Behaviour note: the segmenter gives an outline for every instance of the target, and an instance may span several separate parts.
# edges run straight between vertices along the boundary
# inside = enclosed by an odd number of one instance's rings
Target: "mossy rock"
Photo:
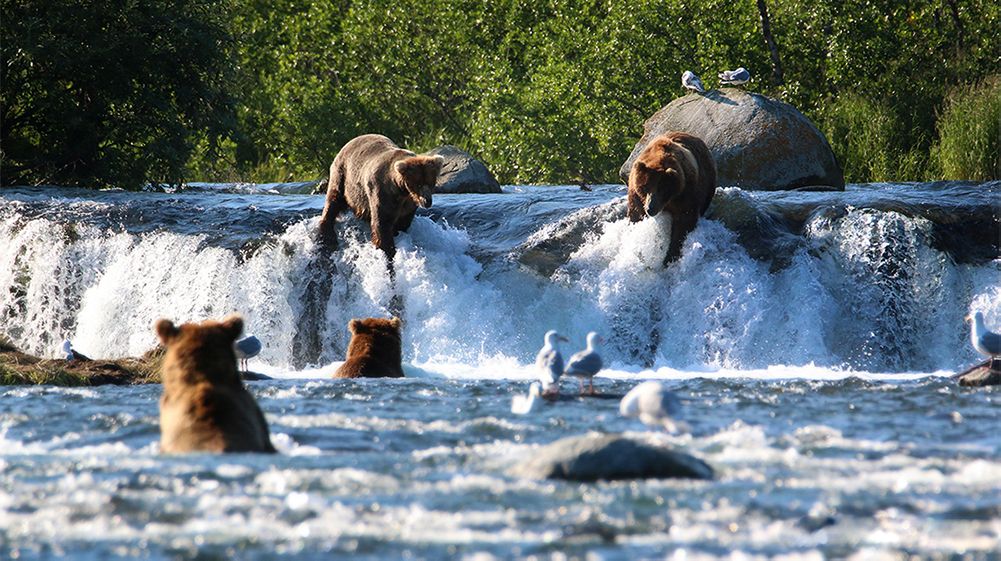
[[[162,349],[148,352],[141,358],[129,358],[113,360],[82,360],[44,359],[21,352],[6,338],[0,337],[0,385],[35,385],[88,386],[109,384],[122,385],[153,383],[160,383],[160,367],[163,355]]]

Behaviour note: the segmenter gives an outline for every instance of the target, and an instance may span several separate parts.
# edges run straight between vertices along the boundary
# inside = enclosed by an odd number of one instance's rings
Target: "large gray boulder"
[[[435,155],[441,155],[445,160],[435,188],[435,193],[501,193],[500,185],[484,164],[459,148],[449,145],[444,145],[431,150],[428,154]]]
[[[604,480],[683,478],[708,480],[714,477],[713,469],[703,461],[684,453],[643,443],[614,434],[590,434],[562,439],[534,451],[532,457],[512,467],[509,472],[512,476],[534,479],[557,479],[588,482]]]
[[[724,88],[700,94],[693,93],[674,100],[644,122],[644,134],[620,170],[620,177],[626,182],[635,159],[652,139],[668,131],[682,131],[702,138],[711,150],[717,165],[719,187],[735,186],[749,190],[845,190],[843,173],[826,138],[804,115],[791,105],[762,95],[733,88]]]

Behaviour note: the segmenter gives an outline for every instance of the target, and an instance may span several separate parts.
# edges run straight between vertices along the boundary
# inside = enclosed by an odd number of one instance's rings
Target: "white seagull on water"
[[[545,343],[538,353],[536,359],[536,366],[539,371],[539,379],[541,383],[542,395],[548,396],[558,394],[558,381],[564,370],[564,361],[558,347],[560,341],[569,341],[566,337],[561,336],[556,330],[550,330],[545,335]]]
[[[973,347],[979,352],[989,357],[991,361],[991,370],[1001,370],[1001,338],[1001,334],[996,333],[988,330],[984,322],[984,315],[979,311],[965,317],[967,321],[972,321],[971,340]]]
[[[627,393],[620,403],[620,414],[626,417],[637,418],[646,425],[658,428],[662,428],[671,433],[690,430],[688,425],[682,421],[674,419],[680,415],[681,409],[680,401],[660,383],[655,381],[647,381],[636,386]]]
[[[530,386],[528,395],[517,395],[513,396],[511,409],[512,413],[522,415],[536,412],[542,404],[542,386],[540,382],[534,381]]]
[[[687,69],[682,75],[681,82],[683,87],[692,90],[702,93],[705,91],[701,80],[697,75]]]
[[[750,81],[750,74],[744,67],[740,67],[735,70],[729,70],[721,72],[718,74],[721,84],[732,85],[740,85]]]
[[[594,396],[593,378],[601,369],[603,365],[602,359],[598,351],[599,345],[605,341],[597,332],[589,332],[586,338],[587,345],[586,349],[576,353],[571,357],[567,364],[564,374],[578,377],[580,382],[580,394],[584,393],[583,382],[585,378],[589,381],[589,394]]]
[[[247,364],[248,359],[257,356],[262,349],[262,343],[256,336],[250,335],[235,342],[233,347],[239,360],[240,359],[243,371],[248,371]]]

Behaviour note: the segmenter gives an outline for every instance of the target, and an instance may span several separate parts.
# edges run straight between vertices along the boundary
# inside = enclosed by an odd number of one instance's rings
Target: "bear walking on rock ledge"
[[[706,144],[700,138],[681,132],[669,132],[654,139],[638,156],[632,166],[628,182],[628,214],[630,221],[637,222],[648,216],[652,217],[663,211],[671,216],[671,229],[670,246],[664,260],[665,265],[680,257],[682,244],[685,238],[695,227],[700,216],[704,215],[715,193],[716,187],[716,170],[713,158]]]
[[[394,235],[409,228],[418,206],[428,209],[432,204],[432,194],[444,160],[441,156],[418,155],[399,147],[384,135],[367,134],[352,139],[338,153],[331,166],[325,205],[319,224],[321,242],[329,251],[338,247],[335,226],[336,217],[349,207],[357,217],[370,221],[373,244],[384,252],[391,263],[395,255]]]

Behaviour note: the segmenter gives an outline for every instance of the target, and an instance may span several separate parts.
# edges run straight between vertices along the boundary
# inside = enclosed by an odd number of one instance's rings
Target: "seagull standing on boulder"
[[[745,68],[740,67],[735,70],[729,70],[721,72],[718,75],[722,85],[740,85],[744,84],[750,80],[750,74]]]
[[[637,418],[646,425],[657,428],[662,428],[671,433],[680,432],[686,432],[690,429],[687,424],[674,418],[679,417],[681,410],[680,401],[660,383],[655,381],[647,381],[636,386],[627,393],[620,403],[620,414],[625,417]]]
[[[693,90],[700,93],[704,93],[704,87],[702,81],[697,75],[687,69],[683,74],[681,80],[682,86],[687,89]]]
[[[257,356],[262,349],[262,343],[256,336],[251,335],[234,342],[234,349],[237,356],[241,363],[243,372],[248,370],[247,363],[248,359]]]
[[[561,336],[556,330],[550,330],[545,335],[545,343],[538,353],[536,359],[536,366],[539,371],[539,380],[541,384],[542,393],[543,397],[552,397],[559,393],[558,381],[564,370],[564,361],[558,347],[560,341],[567,342],[568,338]]]
[[[990,369],[996,371],[1001,371],[1001,334],[996,333],[988,330],[985,324],[983,314],[978,311],[971,315],[968,315],[965,319],[972,322],[971,335],[971,342],[974,348],[979,352],[989,357],[990,361]]]
[[[587,345],[586,349],[576,353],[572,356],[567,364],[564,374],[578,377],[580,384],[580,394],[584,395],[584,389],[583,382],[585,378],[589,381],[589,395],[594,395],[593,378],[601,369],[603,365],[602,359],[598,351],[599,345],[605,341],[597,332],[589,332],[586,339]]]

